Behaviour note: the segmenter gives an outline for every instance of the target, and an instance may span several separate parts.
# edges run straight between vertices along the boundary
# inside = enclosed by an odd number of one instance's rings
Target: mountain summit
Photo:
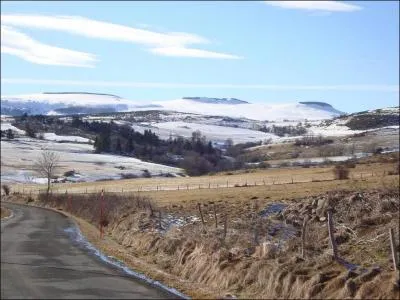
[[[184,97],[181,99],[185,100],[189,100],[202,103],[217,104],[249,104],[249,102],[242,100],[234,98],[219,98],[199,97]]]
[[[223,116],[237,118],[244,118],[263,121],[264,120],[272,121],[287,120],[317,120],[328,119],[344,114],[328,104],[323,102],[277,103],[251,103],[239,99],[233,98],[191,97],[186,97],[174,100],[150,102],[140,102],[128,100],[115,95],[96,93],[78,92],[47,93],[12,96],[1,96],[1,114],[10,115],[21,115],[25,113],[32,115],[36,114],[51,115],[91,114],[102,113],[154,110],[165,110],[186,113],[191,113],[210,116]]]

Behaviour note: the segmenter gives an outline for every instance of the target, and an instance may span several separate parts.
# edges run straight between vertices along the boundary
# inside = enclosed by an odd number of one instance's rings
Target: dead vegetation
[[[0,207],[1,213],[1,218],[6,218],[10,216],[11,215],[11,211],[8,209],[2,206]]]
[[[272,203],[256,197],[241,203],[217,201],[206,201],[167,205],[160,204],[138,195],[127,197],[106,193],[104,197],[106,233],[127,249],[131,254],[159,267],[163,271],[208,289],[214,297],[223,297],[229,294],[246,298],[399,298],[399,283],[390,260],[388,229],[393,227],[398,238],[399,200],[398,188],[385,187],[380,189],[356,191],[336,190],[316,195]],[[99,196],[58,194],[46,201],[46,196],[39,196],[40,203],[70,212],[96,225],[99,221]],[[330,209],[333,214],[335,240],[338,246],[338,260],[332,260],[325,212]],[[301,257],[301,230],[304,219],[308,220],[305,236],[304,257]],[[196,297],[196,290],[190,295]]]

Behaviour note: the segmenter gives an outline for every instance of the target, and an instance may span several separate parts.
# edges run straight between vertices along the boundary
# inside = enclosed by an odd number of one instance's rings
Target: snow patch
[[[111,256],[109,256],[103,253],[91,244],[82,234],[79,228],[75,226],[67,228],[63,231],[75,242],[82,247],[91,254],[99,258],[104,262],[117,268],[123,271],[128,275],[145,282],[151,285],[162,289],[176,296],[180,297],[184,299],[191,299],[186,296],[175,289],[167,286],[163,284],[158,281],[152,279],[141,273],[135,271],[131,269],[127,266],[121,261]]]

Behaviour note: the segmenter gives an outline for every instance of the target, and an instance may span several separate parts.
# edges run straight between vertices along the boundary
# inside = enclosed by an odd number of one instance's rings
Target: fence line
[[[92,189],[85,188],[85,191],[74,191],[75,188],[72,183],[67,186],[53,187],[52,189],[52,193],[57,194],[65,192],[67,188],[69,193],[78,194],[99,194],[103,190],[108,193],[125,194],[145,192],[159,192],[164,191],[187,190],[210,189],[218,189],[238,187],[266,186],[267,189],[271,190],[273,185],[278,186],[289,184],[294,184],[316,182],[336,181],[335,177],[327,178],[321,178],[321,179],[313,177],[309,179],[298,179],[299,176],[292,176],[280,179],[275,177],[260,178],[252,182],[248,180],[243,180],[239,182],[231,182],[221,183],[221,181],[200,183],[169,185],[161,185],[157,184],[144,186],[133,186],[131,187],[127,186],[115,188],[111,187],[108,191],[106,188]],[[23,187],[14,190],[15,193],[30,194],[39,194],[43,191],[42,187],[38,189]],[[357,177],[355,173],[351,175],[351,179],[357,179],[366,180],[366,177],[372,177],[373,173],[359,173]]]

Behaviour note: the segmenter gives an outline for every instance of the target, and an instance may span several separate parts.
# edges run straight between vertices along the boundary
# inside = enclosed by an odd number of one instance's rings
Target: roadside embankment
[[[393,270],[388,232],[390,228],[394,229],[394,236],[398,238],[399,200],[399,189],[384,188],[361,192],[335,191],[298,199],[287,199],[279,203],[266,203],[253,198],[240,205],[240,215],[225,202],[205,201],[196,205],[192,203],[176,205],[159,206],[150,199],[138,195],[126,197],[112,194],[100,198],[87,195],[55,195],[47,199],[43,194],[35,203],[42,206],[51,207],[73,215],[87,239],[104,252],[120,259],[137,271],[195,298],[221,298],[233,295],[240,298],[374,298],[399,299],[399,274]],[[333,216],[333,237],[337,250],[337,257],[333,258],[327,220],[328,210]],[[104,239],[99,239],[99,222],[104,227],[105,235]],[[398,256],[399,249],[398,241],[395,250]]]
[[[10,217],[12,213],[11,210],[8,209],[2,206],[0,207],[1,213],[1,219],[5,218],[9,218]]]

